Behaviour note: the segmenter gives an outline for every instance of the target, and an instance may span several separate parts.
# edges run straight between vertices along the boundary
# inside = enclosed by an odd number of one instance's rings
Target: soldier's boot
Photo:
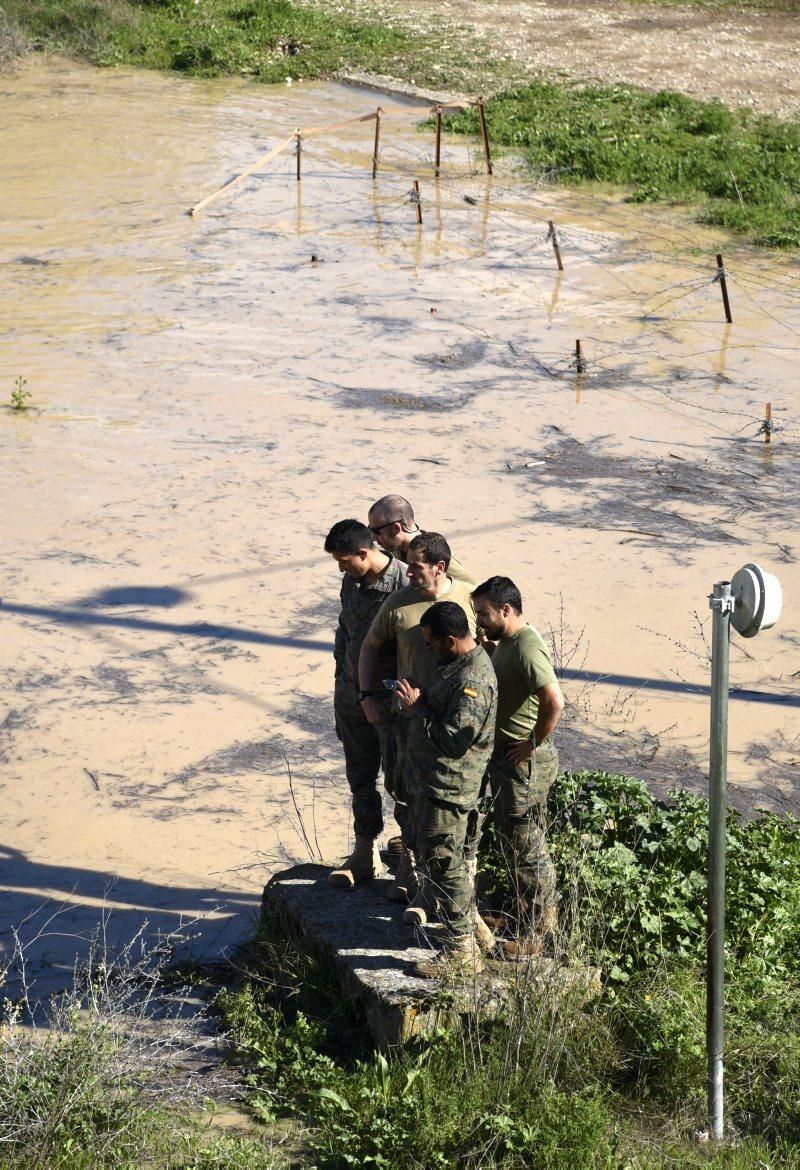
[[[504,941],[502,947],[505,957],[512,960],[521,960],[542,955],[552,947],[558,930],[558,912],[556,903],[549,902],[536,910],[533,922],[524,932],[521,927],[517,939]]]
[[[357,837],[354,850],[341,867],[333,870],[328,876],[329,883],[336,888],[345,889],[353,889],[360,881],[371,880],[381,874],[382,866],[376,843],[372,838]]]
[[[386,851],[390,861],[390,864],[401,859],[404,851],[403,839],[401,835],[390,837],[386,844]]]
[[[493,952],[496,946],[497,942],[495,935],[481,915],[476,910],[475,917],[475,925],[474,934],[475,940],[480,951],[484,955],[488,955]]]
[[[473,936],[452,937],[445,945],[443,949],[430,959],[416,963],[414,969],[416,975],[425,978],[445,980],[460,980],[473,978],[481,973],[485,967],[480,951]]]
[[[403,913],[403,922],[416,927],[423,927],[438,913],[438,903],[433,892],[430,881],[426,879],[417,871],[417,888],[412,900]]]
[[[386,897],[390,900],[398,902],[408,903],[415,897],[418,887],[418,882],[414,854],[410,850],[404,849],[396,875],[394,879],[386,893]]]

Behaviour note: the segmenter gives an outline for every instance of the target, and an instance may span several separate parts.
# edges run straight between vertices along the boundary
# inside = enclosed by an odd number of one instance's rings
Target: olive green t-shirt
[[[500,640],[491,659],[498,681],[498,705],[496,731],[496,742],[510,742],[528,739],[534,729],[538,714],[539,699],[536,692],[545,685],[557,682],[548,650],[538,631],[529,624],[513,635]]]
[[[434,673],[438,660],[425,642],[420,625],[421,617],[436,602],[421,595],[415,586],[409,585],[388,596],[372,623],[368,634],[382,644],[396,638],[398,677],[410,677],[418,687],[425,686]],[[452,579],[452,585],[449,591],[434,600],[439,601],[454,601],[465,610],[471,634],[475,635],[475,618],[471,595],[471,585]]]

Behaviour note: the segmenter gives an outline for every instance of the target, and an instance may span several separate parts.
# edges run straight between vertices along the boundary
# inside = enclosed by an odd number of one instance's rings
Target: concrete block
[[[550,959],[535,959],[523,964],[490,961],[485,972],[475,980],[445,985],[415,976],[413,965],[437,949],[441,927],[434,925],[418,931],[401,921],[403,907],[385,898],[392,875],[344,891],[331,887],[326,880],[331,868],[311,863],[298,865],[273,876],[262,893],[262,923],[273,933],[295,939],[320,962],[329,964],[340,982],[343,996],[359,1001],[374,1041],[385,1049],[460,1021],[467,1015],[493,1019],[505,1013],[521,990],[528,996],[538,987],[552,986],[554,978],[563,989],[583,980],[588,988],[597,974],[564,972]]]

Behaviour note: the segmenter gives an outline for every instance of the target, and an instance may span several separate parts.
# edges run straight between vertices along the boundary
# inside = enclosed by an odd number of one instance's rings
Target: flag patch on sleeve
[[[471,697],[478,697],[479,693],[478,691],[474,689],[466,686],[463,690],[464,694]]]

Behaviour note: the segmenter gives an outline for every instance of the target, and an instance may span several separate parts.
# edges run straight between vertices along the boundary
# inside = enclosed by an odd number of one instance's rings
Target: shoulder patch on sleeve
[[[470,687],[463,688],[463,693],[471,697],[478,697],[479,695],[478,691]]]

